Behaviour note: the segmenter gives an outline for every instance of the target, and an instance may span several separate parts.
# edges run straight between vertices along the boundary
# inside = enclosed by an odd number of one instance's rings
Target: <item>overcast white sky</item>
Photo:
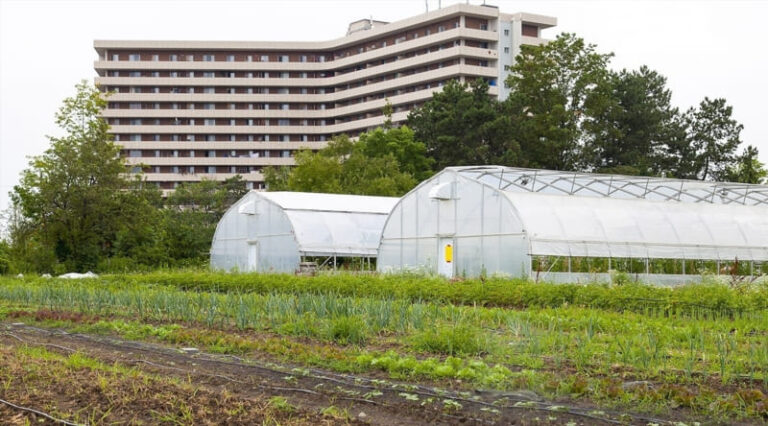
[[[228,0],[214,1],[132,0],[70,1],[0,0],[0,210],[8,206],[7,194],[18,181],[19,172],[27,165],[27,157],[42,153],[49,143],[45,136],[58,134],[52,118],[64,98],[74,93],[74,85],[82,79],[93,80],[94,39],[255,40],[328,40],[344,36],[349,22],[362,18],[395,21],[425,12],[425,0]],[[745,127],[742,136],[743,142],[760,147],[762,162],[768,161],[768,130],[765,104],[768,99],[768,57],[765,46],[768,41],[768,1],[539,1],[488,0],[488,4],[498,5],[504,13],[522,11],[558,17],[558,26],[545,32],[544,37],[553,38],[560,32],[575,32],[605,52],[614,52],[613,68],[635,68],[645,64],[667,76],[674,104],[684,109],[706,97],[725,97],[734,108],[734,115]],[[438,7],[438,0],[429,0],[430,10]],[[442,0],[443,7],[452,4],[457,0]],[[481,4],[483,0],[469,0],[473,4]]]

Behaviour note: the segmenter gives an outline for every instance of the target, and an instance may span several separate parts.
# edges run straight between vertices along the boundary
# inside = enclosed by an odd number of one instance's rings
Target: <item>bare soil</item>
[[[379,380],[366,376],[354,376],[313,369],[297,368],[256,359],[208,354],[155,344],[36,328],[18,323],[0,323],[0,386],[0,398],[16,405],[56,414],[60,418],[73,419],[75,413],[90,424],[153,424],[169,422],[179,424],[364,424],[387,425],[458,424],[492,424],[515,425],[551,424],[593,425],[610,424],[647,424],[659,420],[604,411],[594,414],[595,407],[549,402],[524,392],[462,392],[428,386]],[[34,366],[20,362],[18,348],[40,347],[66,357],[78,354],[101,361],[104,365],[130,367],[136,374],[110,374],[87,368],[58,368],[48,360],[36,360]],[[0,403],[0,424],[46,423],[50,419]],[[285,398],[291,407],[280,407],[269,400],[275,396]]]

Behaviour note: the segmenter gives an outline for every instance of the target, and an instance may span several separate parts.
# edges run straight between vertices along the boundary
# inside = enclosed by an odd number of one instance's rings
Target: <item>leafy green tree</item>
[[[99,267],[100,270],[117,271],[119,265],[127,269],[134,269],[140,266],[148,267],[171,264],[172,260],[164,244],[165,233],[163,226],[163,202],[162,195],[157,186],[143,181],[141,175],[134,175],[134,179],[130,182],[127,190],[118,193],[123,216],[128,218],[116,235],[112,257],[120,258],[119,262],[112,258],[103,259]]]
[[[338,138],[331,141],[325,149],[315,153],[309,150],[303,150],[297,153],[295,157],[296,165],[292,167],[266,168],[264,173],[266,186],[271,191],[288,191],[334,193],[343,193],[340,181],[342,173],[343,158],[341,154],[331,154],[329,150],[336,150],[335,145],[339,144]]]
[[[513,136],[510,117],[505,114],[500,103],[488,95],[489,85],[485,80],[479,79],[469,83],[464,83],[454,80],[447,82],[441,91],[434,93],[432,98],[419,108],[412,110],[408,117],[408,124],[414,131],[416,140],[425,142],[428,156],[434,159],[434,171],[450,166],[490,164],[513,165],[518,164],[520,149]]]
[[[713,99],[706,97],[697,108],[690,108],[686,113],[683,119],[687,135],[684,140],[669,141],[666,152],[669,172],[676,177],[681,178],[705,180],[725,180],[728,176],[728,170],[735,166],[737,159],[737,149],[741,143],[740,134],[743,128],[732,116],[732,107],[726,104],[726,100],[721,98]]]
[[[385,121],[382,127],[386,130],[393,128],[392,116],[394,112],[394,107],[387,97],[385,105],[382,109],[382,113],[385,117]]]
[[[735,165],[730,167],[727,171],[724,180],[732,182],[736,182],[754,184],[760,184],[765,183],[768,176],[768,170],[763,163],[759,162],[758,151],[756,147],[750,145],[745,148],[742,154],[738,157]]]
[[[6,274],[10,272],[10,267],[11,263],[10,258],[10,246],[7,241],[0,239],[0,275]]]
[[[245,183],[239,175],[224,181],[203,180],[199,182],[183,184],[167,197],[161,218],[162,249],[167,254],[168,262],[175,264],[196,263],[203,263],[207,260],[216,226],[229,207],[242,197],[247,191]]]
[[[588,44],[573,34],[563,33],[551,42],[538,46],[523,45],[506,83],[511,92],[505,104],[513,123],[513,132],[523,154],[523,164],[532,167],[559,170],[572,170],[578,167],[586,130],[585,123],[595,120],[595,113],[606,109],[606,103],[611,102],[611,92],[606,90],[609,77],[607,66],[612,54],[599,54],[594,45]]]
[[[210,220],[218,222],[228,208],[248,192],[245,183],[240,175],[221,181],[217,181],[204,179],[198,182],[180,184],[168,197],[165,204],[169,207],[189,211],[201,212],[212,215]]]
[[[671,92],[666,86],[666,78],[644,66],[637,71],[612,72],[606,83],[606,91],[610,95],[601,104],[601,108],[596,108],[592,119],[584,122],[585,136],[585,145],[582,158],[582,168],[605,173],[616,173],[634,175],[657,175],[661,170],[661,153],[668,141],[685,140],[685,128],[681,123],[679,110],[671,106]]]
[[[395,158],[401,171],[409,174],[420,181],[428,178],[431,174],[431,167],[434,160],[426,156],[426,147],[424,143],[418,142],[413,131],[408,126],[402,126],[395,128],[378,128],[360,135],[358,143],[363,155],[370,158],[383,158],[390,154]]]
[[[415,168],[419,165],[429,166],[423,155],[423,150],[413,141],[412,134],[409,129],[398,129],[375,131],[371,135],[363,134],[358,142],[354,142],[344,135],[334,138],[327,147],[315,153],[307,150],[298,153],[296,157],[296,166],[289,168],[270,168],[265,171],[265,180],[270,191],[282,190],[308,192],[340,193],[364,195],[400,196],[415,186],[418,182],[398,161],[398,154],[407,160],[406,167]],[[405,158],[408,154],[412,154],[412,158]]]
[[[56,122],[66,135],[59,137],[49,137],[52,146],[42,155],[32,158],[27,169],[22,172],[20,182],[11,194],[12,201],[23,218],[24,226],[16,229],[17,233],[14,238],[32,238],[35,244],[52,249],[56,260],[72,270],[86,270],[94,267],[101,257],[109,255],[112,249],[112,244],[123,223],[131,217],[125,217],[120,201],[120,193],[127,185],[121,174],[127,170],[119,156],[120,149],[112,143],[107,123],[98,116],[105,105],[105,101],[97,89],[82,81],[77,87],[76,96],[65,99],[63,106],[56,115]]]
[[[22,216],[19,205],[12,204],[8,211],[7,227],[9,246],[8,250],[9,270],[13,272],[52,272],[57,267],[63,270],[64,266],[59,264],[55,256],[53,248],[44,243],[36,225],[30,220]]]

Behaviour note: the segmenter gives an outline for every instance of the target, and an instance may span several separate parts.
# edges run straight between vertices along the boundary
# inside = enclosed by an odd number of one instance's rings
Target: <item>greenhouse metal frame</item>
[[[382,197],[294,192],[268,192],[250,191],[226,212],[217,226],[211,249],[211,268],[229,270],[292,273],[298,272],[301,261],[308,258],[321,258],[335,266],[337,258],[364,258],[370,265],[370,259],[375,258],[382,228],[389,212],[398,199],[390,197]]]
[[[382,271],[418,270],[453,277],[497,274],[560,282],[606,280],[621,272],[635,279],[665,284],[699,280],[702,274],[757,275],[768,272],[768,186],[659,178],[550,171],[496,166],[448,167],[405,195],[395,207],[385,225],[379,250],[378,269]]]

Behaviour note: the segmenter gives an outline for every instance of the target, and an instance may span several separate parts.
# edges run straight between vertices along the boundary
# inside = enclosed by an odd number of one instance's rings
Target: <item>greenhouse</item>
[[[609,280],[615,277],[666,284],[699,280],[704,275],[755,276],[768,273],[768,186],[537,170],[493,166],[450,167],[423,182],[399,201],[384,224],[377,267],[381,272],[418,271],[452,277],[460,276],[473,277],[495,274],[554,282],[576,282]]]
[[[360,258],[368,262],[377,255],[377,249],[383,224],[398,198],[291,192],[263,192],[251,191],[238,201],[226,212],[217,226],[213,239],[211,251],[211,265],[213,269],[248,271],[280,272],[291,273],[298,271],[301,262],[308,258],[319,259],[329,265],[336,265],[337,258]]]

